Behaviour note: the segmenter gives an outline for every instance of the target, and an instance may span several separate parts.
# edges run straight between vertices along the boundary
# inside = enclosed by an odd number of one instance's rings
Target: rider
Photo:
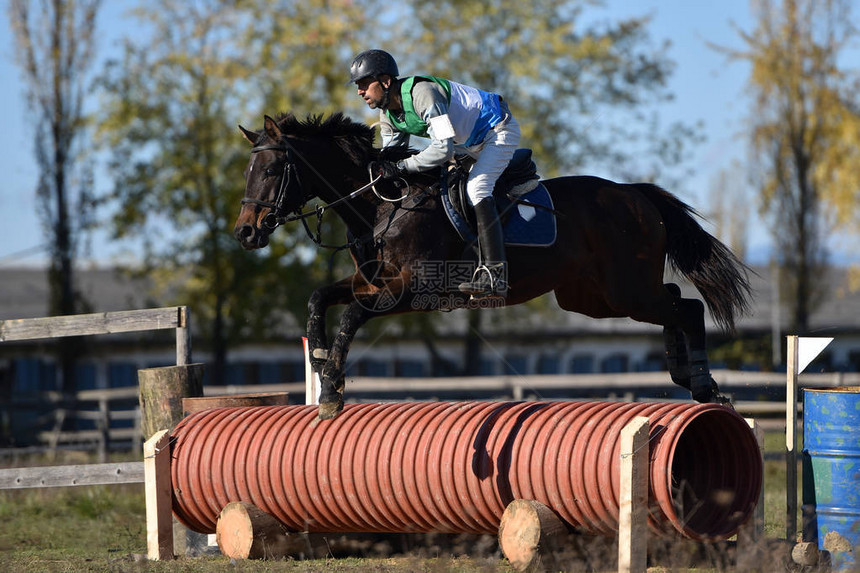
[[[388,179],[441,166],[458,154],[467,154],[476,160],[470,171],[467,183],[467,192],[476,215],[482,264],[471,280],[458,285],[461,291],[476,297],[506,295],[507,287],[506,257],[502,230],[492,193],[495,183],[512,158],[520,138],[519,126],[501,96],[448,80],[428,75],[400,78],[396,60],[383,50],[373,49],[357,54],[350,67],[350,83],[357,84],[357,91],[371,109],[380,109],[382,147],[407,147],[411,135],[430,138],[430,145],[418,154],[397,162],[383,161],[375,163],[376,174]]]

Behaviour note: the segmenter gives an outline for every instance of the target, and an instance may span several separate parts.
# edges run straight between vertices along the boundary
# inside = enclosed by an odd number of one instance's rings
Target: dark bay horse
[[[440,200],[438,172],[410,175],[406,191],[369,184],[368,162],[379,159],[372,128],[337,114],[300,120],[289,114],[276,120],[266,115],[262,131],[240,130],[253,147],[245,175],[247,188],[233,234],[247,250],[267,247],[269,235],[279,224],[334,211],[348,227],[349,247],[357,267],[354,275],[315,290],[309,301],[308,334],[313,369],[321,376],[320,419],[334,418],[343,408],[345,360],[356,331],[371,318],[397,313],[483,306],[486,300],[471,300],[454,287],[434,297],[415,285],[426,285],[427,263],[453,263],[472,260],[468,246],[448,221]],[[693,209],[660,187],[648,183],[621,184],[591,176],[568,176],[541,181],[551,195],[557,215],[557,240],[549,247],[508,247],[508,294],[503,304],[519,304],[553,290],[560,308],[597,318],[623,317],[663,326],[668,370],[673,381],[689,390],[696,401],[727,403],[710,375],[706,350],[704,314],[705,303],[718,326],[732,333],[736,315],[747,311],[751,294],[746,268],[727,247],[699,226]],[[667,261],[696,287],[703,300],[682,298],[679,286],[662,282]],[[346,305],[335,339],[328,343],[325,325],[326,310],[333,305]],[[304,203],[316,196],[328,205],[302,213]],[[400,152],[386,151],[388,158],[397,159]]]

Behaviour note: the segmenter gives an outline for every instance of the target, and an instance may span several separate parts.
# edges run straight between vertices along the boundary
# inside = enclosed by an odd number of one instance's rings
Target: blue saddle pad
[[[505,222],[503,228],[505,244],[515,246],[547,247],[554,244],[557,234],[556,217],[552,211],[553,207],[552,199],[543,184],[539,183],[535,189],[520,197],[521,201],[544,207],[538,208],[513,201],[502,195],[496,195],[497,206],[501,217]],[[476,241],[476,235],[462,215],[455,210],[448,194],[447,188],[443,188],[441,195],[446,214],[459,235],[467,242]]]

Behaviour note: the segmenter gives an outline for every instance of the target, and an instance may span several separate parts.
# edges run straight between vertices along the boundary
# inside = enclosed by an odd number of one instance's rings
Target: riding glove
[[[402,176],[406,172],[401,162],[394,162],[386,160],[382,160],[378,161],[374,161],[370,163],[370,170],[373,177],[380,176],[384,179],[389,180],[396,179]]]

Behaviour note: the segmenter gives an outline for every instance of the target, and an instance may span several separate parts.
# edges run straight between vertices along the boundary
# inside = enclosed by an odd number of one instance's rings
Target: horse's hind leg
[[[691,371],[686,338],[682,330],[676,327],[663,327],[663,336],[667,366],[671,378],[674,383],[690,391],[690,385]]]
[[[713,402],[726,404],[730,401],[720,394],[716,383],[711,376],[706,349],[706,337],[704,321],[704,305],[699,299],[682,299],[680,288],[675,284],[669,283],[664,286],[672,297],[672,314],[675,318],[664,324],[664,340],[670,374],[674,382],[689,390],[693,399],[702,403],[709,403]]]
[[[688,350],[687,339],[682,329],[677,326],[663,325],[663,336],[666,360],[669,373],[671,378],[674,383],[690,391],[690,382],[691,374]],[[681,291],[677,284],[668,283],[664,286],[674,298],[673,307],[677,308],[680,303]]]
[[[682,298],[680,288],[672,283],[663,285],[665,293],[656,304],[648,305],[647,309],[630,315],[635,319],[662,325],[668,368],[673,382],[689,390],[694,400],[705,403],[728,403],[727,399],[719,394],[719,390],[710,373],[706,350],[705,313],[704,305],[700,300]]]

